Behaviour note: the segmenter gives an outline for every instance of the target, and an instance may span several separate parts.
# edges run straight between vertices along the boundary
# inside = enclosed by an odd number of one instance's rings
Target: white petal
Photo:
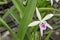
[[[53,29],[52,26],[47,23],[46,22],[46,26],[51,29]]]
[[[54,0],[57,2],[59,2],[59,0]]]
[[[53,14],[49,14],[45,16],[42,20],[43,21],[47,20],[53,17]]]
[[[36,8],[36,13],[39,20],[41,21],[41,16],[39,11],[37,7]]]
[[[39,24],[41,22],[39,21],[34,21],[28,25],[28,27],[33,26],[35,26]]]
[[[51,0],[51,7],[53,4],[53,0]]]
[[[41,29],[40,28],[41,36],[43,36],[43,30]]]

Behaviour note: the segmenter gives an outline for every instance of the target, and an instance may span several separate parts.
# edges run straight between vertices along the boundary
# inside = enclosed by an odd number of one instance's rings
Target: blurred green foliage
[[[42,0],[38,0],[37,3],[37,7],[52,7],[50,5],[50,1]]]

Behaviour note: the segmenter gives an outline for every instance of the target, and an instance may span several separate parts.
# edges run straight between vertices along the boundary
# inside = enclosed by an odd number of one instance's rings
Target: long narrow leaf
[[[47,37],[46,36],[45,40],[49,40],[50,37],[52,33],[52,31],[49,31]]]
[[[60,11],[60,10],[52,8],[39,8],[39,10],[46,10],[49,11],[47,10],[52,11]]]
[[[23,5],[22,0],[12,0],[13,3],[17,9],[20,13],[21,18],[24,12],[25,7]]]
[[[17,33],[19,38],[21,39],[19,40],[23,40],[26,33],[27,33],[28,25],[31,21],[33,16],[33,15],[36,5],[37,0],[31,0],[31,2],[30,7],[27,7],[24,12],[23,18],[20,20],[20,24],[18,28],[18,33]]]
[[[3,19],[0,18],[0,22],[3,26],[4,25],[5,28],[9,31],[11,35],[14,39],[14,40],[18,40],[17,36],[16,35],[12,30],[6,23]]]
[[[16,8],[12,7],[9,9],[8,10],[5,14],[4,14],[2,18],[4,19],[11,13],[8,13]]]
[[[13,6],[9,9],[8,10],[4,15],[4,16],[1,18],[6,19],[6,17],[10,16],[8,15],[12,15],[12,17],[19,23],[20,16],[17,14],[19,14],[15,7]]]

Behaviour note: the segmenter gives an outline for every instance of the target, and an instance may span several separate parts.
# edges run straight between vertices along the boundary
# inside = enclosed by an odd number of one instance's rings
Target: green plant
[[[28,24],[29,25],[31,21],[33,21],[32,17],[33,19],[33,15],[35,11],[36,7],[37,7],[38,7],[41,13],[42,16],[43,14],[43,16],[39,18],[41,18],[45,16],[45,13],[46,15],[49,11],[53,10],[54,11],[60,11],[60,10],[54,8],[49,5],[48,6],[49,2],[47,4],[46,2],[48,1],[44,0],[46,1],[41,1],[42,0],[38,1],[40,0],[36,1],[38,0],[27,0],[26,5],[23,4],[24,1],[22,0],[10,0],[12,1],[14,5],[9,9],[8,10],[2,18],[0,18],[0,21],[1,25],[2,25],[9,31],[11,35],[14,39],[15,40],[35,40],[35,35],[37,31],[38,27],[38,25],[34,27],[32,27],[32,34],[29,30]],[[16,20],[19,25],[18,26],[18,30],[16,35],[11,29],[6,23],[4,20],[5,18],[6,20],[6,18],[9,14],[13,16],[12,17]],[[52,33],[53,32],[49,31],[47,36],[46,36],[45,40],[48,40]],[[58,17],[57,16],[60,17],[60,13],[59,16],[57,15],[59,14],[54,14],[54,17]],[[41,36],[40,34],[40,38],[41,40]],[[40,6],[40,1],[41,3],[41,4]],[[37,4],[37,2],[38,2],[38,3]],[[36,6],[36,5],[37,5],[38,6]],[[47,7],[46,8],[46,6],[47,6]],[[50,7],[50,8],[49,9],[49,7]],[[42,12],[43,11],[45,12]],[[48,11],[48,12],[47,13],[47,11]],[[18,12],[19,12],[19,13],[18,14]]]

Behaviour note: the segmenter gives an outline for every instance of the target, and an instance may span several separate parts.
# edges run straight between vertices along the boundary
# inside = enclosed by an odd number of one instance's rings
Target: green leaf
[[[54,17],[60,17],[60,14],[54,14]]]
[[[15,9],[14,7],[10,7],[12,8],[8,9],[7,13],[6,11],[2,18],[4,19],[8,17],[7,16],[11,13],[9,12]]]
[[[49,40],[50,37],[52,33],[52,31],[49,31],[47,36],[46,36],[45,40]]]
[[[8,17],[9,15],[13,15],[12,16],[17,22],[18,24],[20,20],[20,17],[16,14],[18,14],[18,12],[14,6],[13,6],[9,9],[8,10],[3,17],[3,19],[7,19],[5,18]],[[31,37],[30,39],[31,35],[29,31],[26,31],[29,33],[25,34],[28,36],[29,40],[31,39]]]
[[[32,32],[36,32],[38,28],[38,26],[34,26],[33,28],[32,26]]]
[[[37,2],[37,6],[40,7],[49,7],[50,6],[51,7],[49,2],[46,0],[38,0]]]
[[[17,8],[13,9],[10,11],[9,11],[12,16],[17,22],[18,24],[20,20],[20,17],[19,12],[15,9]]]
[[[46,10],[47,11],[60,11],[60,10],[53,8],[39,8],[40,12],[42,9],[42,11]]]
[[[6,19],[6,17],[8,17],[9,15],[13,15],[12,16],[17,22],[18,23],[19,23],[20,17],[19,13],[18,12],[14,6],[13,6],[9,9],[8,10],[4,15],[4,16],[1,18]]]
[[[9,31],[11,35],[14,39],[14,40],[18,40],[18,39],[16,35],[12,30],[6,23],[2,18],[0,18],[0,22],[3,26],[4,25],[5,28]]]
[[[31,0],[30,4],[29,2],[30,5],[26,7],[24,13],[23,17],[20,21],[20,23],[18,29],[18,33],[17,34],[20,39],[21,40],[23,40],[26,33],[27,33],[28,25],[32,20],[33,15],[36,5],[37,0]]]
[[[13,3],[19,12],[22,19],[22,15],[23,17],[25,7],[23,5],[22,0],[12,0]]]
[[[30,30],[29,32],[29,27],[26,34],[26,37],[27,35],[26,40],[28,37],[28,40],[32,40],[32,36]]]
[[[33,32],[32,35],[32,40],[35,40],[35,36],[36,32]]]

